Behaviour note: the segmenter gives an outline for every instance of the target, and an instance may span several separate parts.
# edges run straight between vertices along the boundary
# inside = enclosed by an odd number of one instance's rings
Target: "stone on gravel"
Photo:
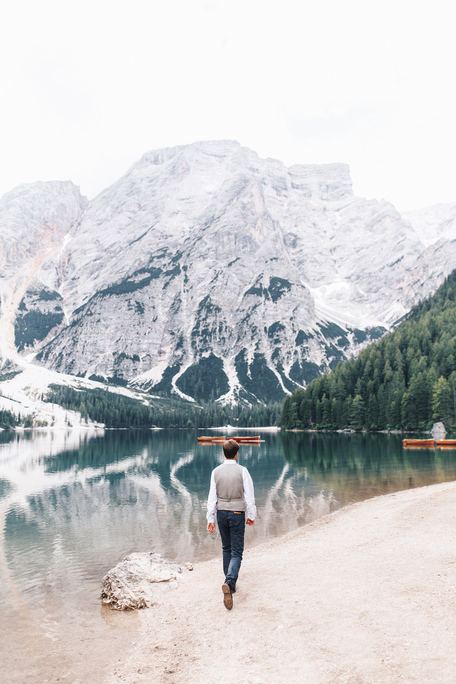
[[[114,610],[131,610],[149,607],[154,604],[155,594],[158,586],[178,587],[178,574],[184,569],[178,564],[167,560],[157,553],[136,552],[131,554],[106,574],[102,581],[102,587],[101,599],[103,604],[110,604]]]

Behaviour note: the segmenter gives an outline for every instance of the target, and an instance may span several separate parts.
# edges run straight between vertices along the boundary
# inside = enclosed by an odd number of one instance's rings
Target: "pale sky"
[[[122,176],[146,151],[200,140],[235,139],[264,157],[273,157],[287,164],[344,162],[350,165],[356,195],[389,200],[401,211],[443,202],[456,202],[456,2],[448,0],[3,0],[0,10],[0,195],[17,185],[38,180],[72,180],[89,199]]]

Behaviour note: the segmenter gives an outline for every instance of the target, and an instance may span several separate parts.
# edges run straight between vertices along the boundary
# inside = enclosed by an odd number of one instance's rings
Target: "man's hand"
[[[246,522],[247,525],[253,526],[255,522],[255,521],[249,518],[248,518]]]
[[[215,523],[208,523],[207,526],[207,531],[214,533],[215,529]]]

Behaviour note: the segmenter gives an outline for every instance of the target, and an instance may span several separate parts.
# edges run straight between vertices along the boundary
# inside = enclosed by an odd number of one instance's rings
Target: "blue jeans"
[[[225,583],[229,585],[232,590],[234,590],[238,576],[243,554],[244,547],[245,525],[245,512],[237,513],[231,511],[217,510],[217,521],[222,542],[223,560],[223,569],[225,576]]]

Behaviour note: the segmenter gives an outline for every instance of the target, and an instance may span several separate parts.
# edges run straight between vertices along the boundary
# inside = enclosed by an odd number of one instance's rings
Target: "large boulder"
[[[440,440],[445,439],[445,437],[447,433],[444,425],[442,422],[438,422],[433,425],[431,432],[435,440]]]
[[[103,604],[110,604],[113,609],[120,610],[130,610],[151,607],[155,603],[157,589],[164,588],[177,588],[180,575],[185,568],[192,569],[192,565],[188,563],[183,566],[165,559],[158,553],[144,553],[139,552],[131,554],[106,574],[102,581],[102,588],[101,599]]]

